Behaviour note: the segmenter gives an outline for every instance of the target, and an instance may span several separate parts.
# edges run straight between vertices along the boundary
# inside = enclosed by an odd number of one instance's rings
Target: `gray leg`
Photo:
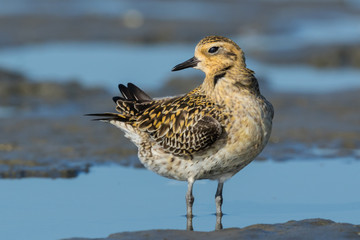
[[[216,215],[222,216],[222,211],[221,206],[222,208],[223,199],[222,195],[223,185],[224,183],[219,181],[218,184],[218,185],[215,197],[216,207]]]
[[[193,216],[192,211],[192,207],[194,202],[194,198],[192,194],[193,185],[194,183],[194,179],[188,179],[188,190],[186,196],[187,212],[187,217],[190,218],[188,217],[192,218]]]

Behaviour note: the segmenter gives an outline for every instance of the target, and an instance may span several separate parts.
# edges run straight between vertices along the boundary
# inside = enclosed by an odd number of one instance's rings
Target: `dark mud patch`
[[[236,239],[265,239],[269,240],[292,239],[308,239],[329,240],[333,239],[340,240],[359,239],[360,233],[360,225],[356,225],[344,223],[336,223],[330,220],[320,219],[305,219],[307,220],[295,221],[291,221],[279,224],[259,224],[253,225],[243,228],[232,228],[209,232],[197,232],[181,230],[154,230],[134,232],[127,232],[112,234],[105,238],[96,238],[98,240],[115,240],[136,239],[140,240],[161,239],[177,239],[182,240],[193,239],[225,239],[229,240]],[[90,240],[95,238],[72,238],[70,240]]]
[[[274,63],[281,64],[300,64],[309,65],[320,68],[338,68],[345,67],[360,68],[360,45],[357,43],[352,44],[332,44],[318,45],[316,44],[304,47],[279,51],[272,51],[270,50],[261,52],[250,52],[250,55],[256,59],[261,61]]]
[[[0,150],[1,155],[0,160],[0,176],[13,178],[16,177],[75,177],[80,172],[87,172],[89,167],[94,164],[102,164],[111,162],[120,164],[137,166],[139,164],[137,158],[135,161],[136,150],[135,146],[125,139],[122,133],[102,123],[96,123],[91,121],[80,113],[79,116],[72,117],[40,118],[11,118],[1,119],[1,127],[0,146],[4,146]]]
[[[360,102],[356,100],[360,93],[360,89],[338,92],[333,92],[326,94],[296,94],[270,93],[266,96],[273,104],[275,108],[275,116],[273,126],[273,130],[270,144],[264,152],[272,158],[277,159],[298,157],[303,158],[315,156],[335,157],[344,156],[352,156],[360,159],[358,150],[360,147],[360,116],[357,109],[360,109]]]
[[[0,178],[8,178],[12,179],[19,178],[35,177],[42,178],[73,178],[77,177],[81,173],[88,173],[90,165],[88,164],[74,163],[70,163],[67,161],[57,161],[49,166],[49,164],[42,164],[36,161],[32,161],[20,159],[11,159],[7,160],[0,160]]]
[[[92,96],[94,104],[95,103],[102,100],[108,93],[104,89],[98,88],[84,88],[75,80],[63,82],[47,81],[40,82],[32,81],[20,73],[0,68],[0,93],[1,99],[0,106],[3,107],[7,106],[22,110],[28,110],[30,112],[35,111],[40,108],[56,106],[54,107],[57,108],[61,105],[72,104],[76,105],[81,104],[86,107],[86,102],[88,97]],[[100,104],[104,104],[101,101]]]

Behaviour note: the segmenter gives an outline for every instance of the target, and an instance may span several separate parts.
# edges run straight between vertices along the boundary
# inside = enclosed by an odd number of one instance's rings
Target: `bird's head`
[[[175,66],[171,71],[176,71],[191,67],[202,70],[206,75],[206,76],[202,85],[202,90],[204,90],[208,96],[215,97],[219,102],[223,101],[221,99],[228,95],[230,96],[234,93],[244,92],[259,94],[259,88],[257,80],[254,76],[254,72],[246,67],[244,54],[241,48],[233,41],[227,38],[219,36],[210,36],[202,39],[196,47],[194,57],[186,61]]]
[[[197,45],[195,49],[195,53],[193,57],[186,61],[175,66],[171,71],[176,71],[191,67],[202,70],[206,75],[215,74],[219,72],[224,71],[233,67],[233,66],[242,67],[246,67],[245,62],[243,51],[241,49],[236,43],[229,39],[224,37],[218,36],[209,36],[202,39]]]

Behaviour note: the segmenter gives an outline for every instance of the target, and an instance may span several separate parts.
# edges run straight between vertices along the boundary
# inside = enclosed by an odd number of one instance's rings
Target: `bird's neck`
[[[204,82],[201,87],[207,96],[212,100],[220,104],[230,101],[240,95],[247,96],[255,96],[260,95],[259,85],[257,80],[254,75],[253,71],[245,67],[239,67],[231,66],[233,67],[224,68],[220,71],[207,73]]]

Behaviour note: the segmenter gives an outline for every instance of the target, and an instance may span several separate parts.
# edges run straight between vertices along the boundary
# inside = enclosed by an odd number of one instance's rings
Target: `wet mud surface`
[[[112,234],[105,238],[96,238],[96,240],[115,240],[136,239],[140,240],[153,239],[177,239],[181,240],[194,239],[225,239],[229,240],[236,239],[266,239],[270,240],[291,239],[307,239],[330,240],[334,239],[338,240],[353,239],[359,239],[360,233],[360,225],[355,225],[343,223],[336,223],[332,221],[323,219],[305,219],[307,220],[295,221],[291,221],[279,224],[259,224],[253,225],[243,228],[232,228],[209,232],[196,232],[181,230],[154,230],[135,232],[125,232]],[[66,240],[90,240],[95,238],[72,238]]]
[[[75,83],[32,82],[21,75],[3,70],[0,75],[3,79],[0,83],[1,106],[0,117],[1,128],[0,143],[0,177],[5,178],[42,177],[75,177],[80,172],[87,172],[89,167],[95,164],[117,163],[123,165],[142,167],[136,156],[136,147],[124,137],[123,133],[109,124],[93,121],[83,114],[104,111],[113,111],[114,105],[111,99],[112,95],[103,89],[87,88]],[[348,156],[360,159],[360,141],[359,137],[360,130],[360,117],[357,110],[360,106],[358,99],[360,89],[356,90],[326,94],[290,94],[274,92],[266,88],[266,84],[262,81],[263,93],[273,104],[275,108],[275,116],[272,135],[269,144],[261,155],[256,159],[261,160],[270,159],[282,161],[292,159],[303,159],[321,157],[334,158]],[[183,79],[170,79],[160,90],[149,92],[153,96],[159,96],[183,93],[200,83],[202,79],[194,78]]]

